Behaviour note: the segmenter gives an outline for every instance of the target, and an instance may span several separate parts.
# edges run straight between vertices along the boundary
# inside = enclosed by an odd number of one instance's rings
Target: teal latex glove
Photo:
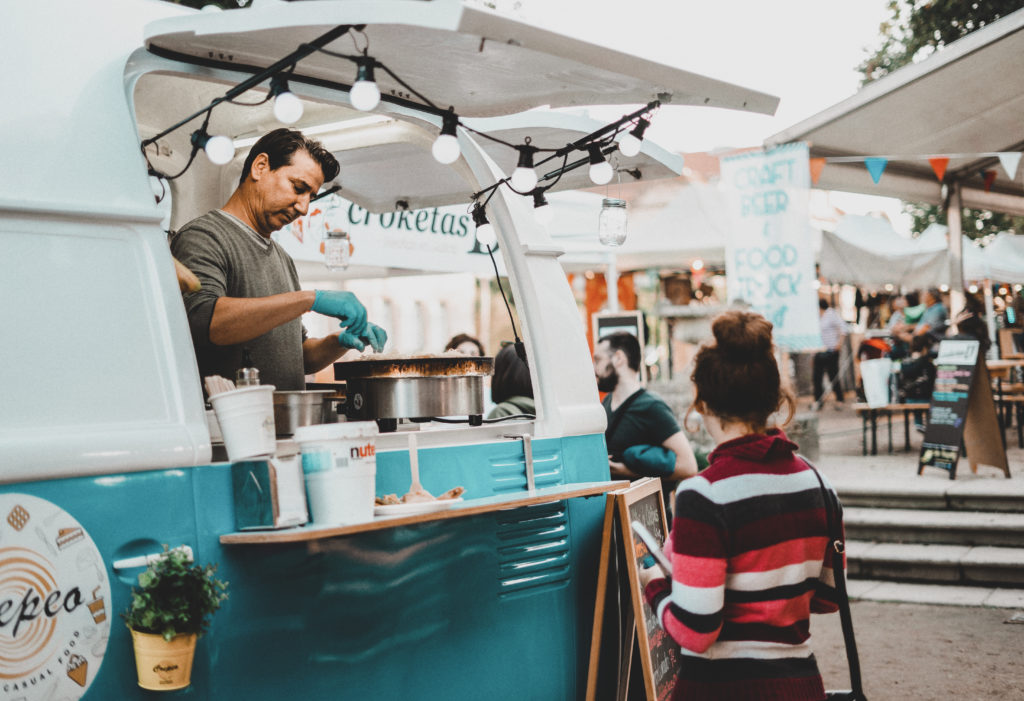
[[[642,444],[629,447],[623,452],[622,461],[631,471],[645,476],[664,477],[671,475],[675,469],[676,457],[674,452],[661,446],[644,445]]]
[[[388,336],[386,331],[382,328],[368,321],[366,335],[359,337],[364,341],[369,343],[375,352],[381,352],[386,344]]]
[[[350,331],[344,330],[338,335],[338,340],[339,344],[346,348],[362,351],[365,347],[368,342],[376,353],[382,351],[387,339],[387,333],[380,327],[367,321],[365,334],[359,337]]]
[[[346,331],[339,337],[339,341],[344,346],[361,350],[364,346],[358,339],[367,333],[366,309],[352,292],[316,290],[316,295],[311,310],[320,314],[332,316],[341,320],[341,327]],[[359,345],[351,345],[342,339],[342,336],[351,336],[351,341],[355,341]]]

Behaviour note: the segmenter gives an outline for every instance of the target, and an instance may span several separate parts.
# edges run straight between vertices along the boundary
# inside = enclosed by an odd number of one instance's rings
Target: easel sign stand
[[[941,341],[936,361],[937,375],[930,403],[929,416],[920,454],[918,476],[927,466],[947,470],[951,479],[955,479],[956,468],[962,448],[973,473],[977,473],[978,464],[990,465],[1002,469],[1006,477],[1010,476],[1004,441],[991,388],[991,382],[978,341],[950,339]]]
[[[660,478],[646,478],[633,483],[630,487],[607,494],[586,699],[590,701],[633,701],[637,699],[652,701],[671,697],[681,656],[677,644],[664,630],[644,598],[639,579],[640,563],[648,553],[646,546],[633,532],[631,524],[634,519],[644,524],[659,542],[664,542],[668,530]],[[614,621],[612,612],[618,612],[619,631],[612,631],[605,623]],[[611,669],[618,669],[618,679],[609,679]],[[618,659],[614,659],[610,653],[618,650]],[[629,601],[624,601],[628,589]]]

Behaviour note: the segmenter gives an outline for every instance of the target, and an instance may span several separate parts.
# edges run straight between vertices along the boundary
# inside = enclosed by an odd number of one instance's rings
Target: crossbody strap
[[[629,406],[647,390],[641,387],[620,404],[612,413],[605,434],[609,439],[614,433]],[[610,399],[609,401],[609,409],[610,407]]]
[[[845,542],[838,525],[839,517],[839,506],[837,497],[832,491],[826,488],[819,472],[810,462],[805,459],[803,460],[813,472],[818,481],[823,498],[830,543],[828,547],[832,560],[832,567],[837,595],[842,628],[848,660],[850,679],[854,699],[865,699],[862,686],[859,659],[855,640],[846,584],[843,557]]]

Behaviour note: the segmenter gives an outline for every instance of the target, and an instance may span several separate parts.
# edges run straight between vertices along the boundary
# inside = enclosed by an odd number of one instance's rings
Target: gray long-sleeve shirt
[[[216,301],[221,297],[254,298],[300,290],[298,276],[292,259],[275,241],[265,238],[225,212],[214,210],[188,223],[171,239],[172,254],[199,278],[203,289],[183,296],[201,377],[217,375],[234,380],[238,368],[242,367],[243,349],[248,350],[253,366],[259,369],[261,384],[272,384],[279,390],[301,390],[305,388],[302,343],[306,336],[300,317],[287,322],[256,338],[241,344],[220,347],[210,342],[209,329]]]

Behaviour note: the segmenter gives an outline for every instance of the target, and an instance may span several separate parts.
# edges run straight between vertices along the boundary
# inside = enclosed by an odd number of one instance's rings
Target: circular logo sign
[[[75,700],[83,696],[98,672],[109,640],[111,593],[105,565],[95,544],[78,522],[66,512],[51,502],[26,494],[0,494],[0,699],[32,701],[55,698]]]

